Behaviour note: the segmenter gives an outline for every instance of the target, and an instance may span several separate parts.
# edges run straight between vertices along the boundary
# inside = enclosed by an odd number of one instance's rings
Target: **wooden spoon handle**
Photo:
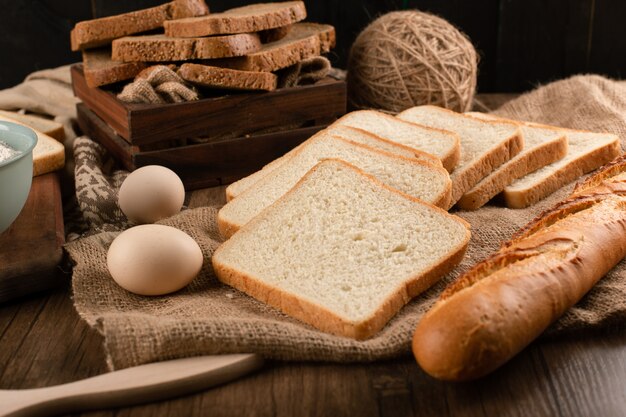
[[[262,358],[255,354],[233,354],[187,358],[153,363],[125,369],[66,384],[43,388],[23,390],[0,390],[0,417],[49,416],[64,413],[131,405],[170,398],[198,391],[230,381],[259,368],[263,363]]]

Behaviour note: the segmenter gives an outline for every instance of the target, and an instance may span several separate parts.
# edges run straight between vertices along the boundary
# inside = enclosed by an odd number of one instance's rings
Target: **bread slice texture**
[[[214,60],[205,62],[204,64],[246,71],[259,71],[272,72],[298,63],[303,60],[329,52],[335,45],[335,30],[333,26],[313,23],[296,23],[285,37],[275,42],[264,44],[258,52],[250,53],[243,57]]]
[[[107,45],[117,38],[148,31],[162,27],[166,20],[206,15],[209,10],[204,0],[177,0],[154,7],[113,16],[78,22],[70,33],[72,51],[82,50]]]
[[[15,119],[14,119],[0,115],[0,121],[12,122],[32,129],[35,133],[37,137],[37,143],[33,150],[33,176],[36,176],[55,171],[63,167],[65,163],[65,150],[63,144],[51,137]]]
[[[565,157],[513,182],[504,189],[503,194],[504,200],[508,208],[522,208],[527,207],[539,201],[565,185],[577,179],[586,173],[590,172],[613,159],[622,153],[619,138],[615,135],[607,133],[600,133],[567,129],[562,129],[568,140],[568,152]]]
[[[0,117],[5,117],[8,121],[17,122],[34,130],[36,130],[55,139],[56,140],[61,142],[65,140],[65,133],[63,125],[56,121],[33,115],[17,113],[12,111],[8,111],[0,110]]]
[[[335,160],[323,160],[305,175],[297,185],[217,249],[212,258],[213,269],[219,279],[251,296],[325,332],[357,339],[366,339],[378,332],[411,298],[427,289],[462,259],[470,237],[469,225],[463,220],[436,207],[395,190],[348,164]]]
[[[486,176],[521,152],[524,142],[521,131],[516,124],[499,121],[486,121],[435,106],[426,105],[414,107],[401,112],[397,117],[404,120],[455,132],[460,136],[461,156],[459,163],[451,175],[453,185],[451,206],[457,203],[460,198]]]
[[[181,78],[198,86],[206,88],[255,91],[271,91],[276,89],[277,85],[277,76],[271,73],[265,72],[261,72],[243,71],[197,64],[187,63],[182,65],[178,72]]]
[[[488,120],[502,120],[519,124],[525,143],[522,151],[479,182],[473,188],[463,195],[457,203],[458,208],[469,210],[474,210],[481,207],[498,194],[508,185],[517,179],[565,157],[568,148],[566,135],[562,130],[549,126],[527,124],[480,113],[467,113],[471,116]]]
[[[343,160],[372,175],[389,186],[438,206],[446,206],[450,197],[450,181],[448,173],[443,168],[412,159],[403,158],[362,145],[349,142],[339,138],[320,137],[311,140],[292,157],[235,199],[227,203],[218,213],[218,225],[221,235],[227,238],[286,193],[312,168],[323,159],[333,158]]]
[[[437,166],[441,166],[440,160],[429,154],[381,138],[371,133],[358,128],[340,125],[332,125],[316,134],[312,138],[323,136],[327,136],[331,138],[340,138],[355,143],[367,146],[399,156],[423,161]],[[226,200],[230,201],[260,180],[272,172],[291,157],[303,146],[307,145],[307,140],[284,155],[271,162],[258,171],[233,183],[226,188]]]
[[[170,37],[197,37],[228,34],[246,33],[257,32],[286,26],[306,19],[306,10],[304,2],[300,1],[289,1],[291,2],[261,3],[230,9],[222,13],[215,13],[200,17],[185,18],[164,22],[165,34]]]
[[[373,110],[361,110],[352,112],[337,120],[334,124],[361,128],[383,138],[435,156],[440,159],[444,167],[451,172],[458,162],[460,155],[460,139],[456,133],[408,122],[384,113]]]
[[[138,74],[147,67],[147,64],[140,62],[125,62],[113,61],[111,58],[111,48],[86,49],[82,52],[83,60],[83,70],[86,82],[89,87],[93,88],[134,78]]]
[[[258,34],[237,34],[233,35],[199,38],[171,38],[161,35],[130,36],[114,40],[112,44],[112,59],[116,61],[129,62],[154,62],[177,61],[241,56],[260,50],[261,46]]]

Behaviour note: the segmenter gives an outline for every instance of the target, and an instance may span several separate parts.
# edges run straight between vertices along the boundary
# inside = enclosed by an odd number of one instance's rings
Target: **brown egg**
[[[118,201],[120,208],[130,221],[138,224],[153,223],[161,219],[169,217],[180,212],[184,202],[185,194],[183,183],[176,173],[166,167],[155,165],[150,165],[138,169],[129,174],[120,187]]]
[[[180,230],[173,227],[161,225],[142,225],[128,229],[117,236],[110,246],[107,255],[107,266],[112,277],[122,288],[139,295],[161,295],[177,291],[189,284],[201,270],[203,263],[203,256],[199,245],[187,234]]]

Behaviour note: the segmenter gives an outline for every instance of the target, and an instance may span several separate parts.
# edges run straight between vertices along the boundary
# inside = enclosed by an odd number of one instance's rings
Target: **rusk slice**
[[[343,125],[361,128],[383,138],[433,155],[440,159],[444,167],[451,173],[460,158],[460,143],[459,136],[455,133],[404,121],[384,113],[372,110],[353,111],[337,120],[333,125]]]
[[[524,145],[522,134],[518,126],[512,123],[488,121],[478,119],[435,106],[417,106],[404,111],[397,115],[400,119],[455,132],[460,136],[461,150],[461,157],[459,163],[451,175],[453,185],[451,206],[455,204],[464,194],[474,187],[477,183],[520,152]]]
[[[24,123],[12,118],[0,115],[0,121],[12,122],[32,129],[35,133],[37,137],[37,143],[33,151],[33,176],[41,175],[50,172],[55,171],[63,167],[65,163],[65,150],[63,144],[51,137],[31,127]]]
[[[214,60],[206,62],[207,65],[223,67],[247,71],[260,71],[271,72],[288,67],[308,58],[329,52],[335,45],[335,31],[333,26],[313,23],[296,23],[285,37],[275,42],[264,44],[258,52],[251,53],[244,57]]]
[[[146,62],[183,61],[187,60],[216,58],[240,56],[258,51],[261,47],[258,34],[237,34],[235,35],[221,36],[202,38],[169,38],[163,35],[130,36],[114,40],[112,44],[112,59],[116,61],[129,62]]]
[[[134,78],[138,74],[148,66],[142,62],[120,62],[111,60],[111,48],[87,49],[82,52],[83,60],[83,71],[87,85],[92,88]]]
[[[200,17],[186,18],[164,22],[165,34],[171,37],[196,37],[216,35],[257,32],[281,27],[293,24],[306,18],[306,9],[303,1],[291,1],[287,2],[254,4],[246,6],[230,9],[222,13],[215,13]]]
[[[182,65],[177,73],[185,80],[202,87],[209,88],[240,90],[254,90],[271,91],[276,89],[277,83],[277,76],[268,72],[259,72],[243,71],[197,64],[186,63]]]
[[[466,113],[472,116],[489,120],[502,120],[519,124],[523,135],[525,144],[524,148],[520,153],[487,176],[461,197],[457,204],[459,208],[470,210],[478,209],[499,193],[513,181],[547,165],[563,158],[567,153],[567,139],[563,131],[550,126],[535,125],[520,123],[512,120],[500,118],[482,113]]]
[[[212,258],[213,269],[219,279],[251,296],[323,331],[357,339],[366,339],[378,332],[410,299],[430,287],[462,259],[470,237],[469,225],[465,221],[438,208],[392,189],[352,166],[336,160],[325,160],[317,165],[290,191],[217,249]]]
[[[503,194],[507,207],[514,208],[523,208],[531,205],[539,201],[565,185],[577,179],[584,174],[597,168],[621,154],[621,148],[619,138],[615,135],[607,133],[598,133],[566,129],[562,129],[568,139],[568,152],[565,157],[513,182],[504,189]]]
[[[365,146],[346,141],[338,138],[319,137],[311,140],[287,161],[223,207],[218,214],[218,225],[221,235],[227,238],[292,188],[310,169],[323,159],[336,158],[352,164],[386,184],[407,194],[438,206],[446,207],[450,197],[450,181],[448,173],[442,168],[425,162],[400,157]]]
[[[326,136],[332,138],[340,138],[355,143],[364,145],[402,157],[415,159],[430,163],[437,166],[441,166],[440,160],[429,154],[381,138],[373,134],[358,128],[340,125],[333,125],[319,132],[310,139],[322,136]],[[226,188],[226,198],[228,202],[233,199],[262,178],[269,174],[290,158],[303,146],[309,141],[307,140],[281,157],[269,163],[260,170],[238,181],[233,183]]]
[[[77,23],[71,33],[71,50],[76,51],[110,44],[114,39],[159,28],[163,26],[164,21],[172,19],[178,19],[209,14],[209,9],[203,0],[177,0],[154,7],[113,16],[84,21]]]

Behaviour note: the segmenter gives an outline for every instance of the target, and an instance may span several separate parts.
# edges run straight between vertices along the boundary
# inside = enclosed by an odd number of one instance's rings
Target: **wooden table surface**
[[[502,368],[480,380],[468,383],[446,383],[435,380],[423,373],[410,355],[396,360],[362,364],[346,364],[291,362],[268,362],[260,371],[236,381],[204,392],[172,400],[132,407],[80,414],[87,416],[230,416],[234,415],[257,416],[472,416],[626,416],[626,335],[606,332],[555,340],[538,340]],[[77,380],[106,372],[102,337],[82,322],[73,307],[68,284],[51,292],[32,296],[0,305],[0,389],[18,389],[48,386]],[[206,199],[197,193],[192,200],[196,205]]]

